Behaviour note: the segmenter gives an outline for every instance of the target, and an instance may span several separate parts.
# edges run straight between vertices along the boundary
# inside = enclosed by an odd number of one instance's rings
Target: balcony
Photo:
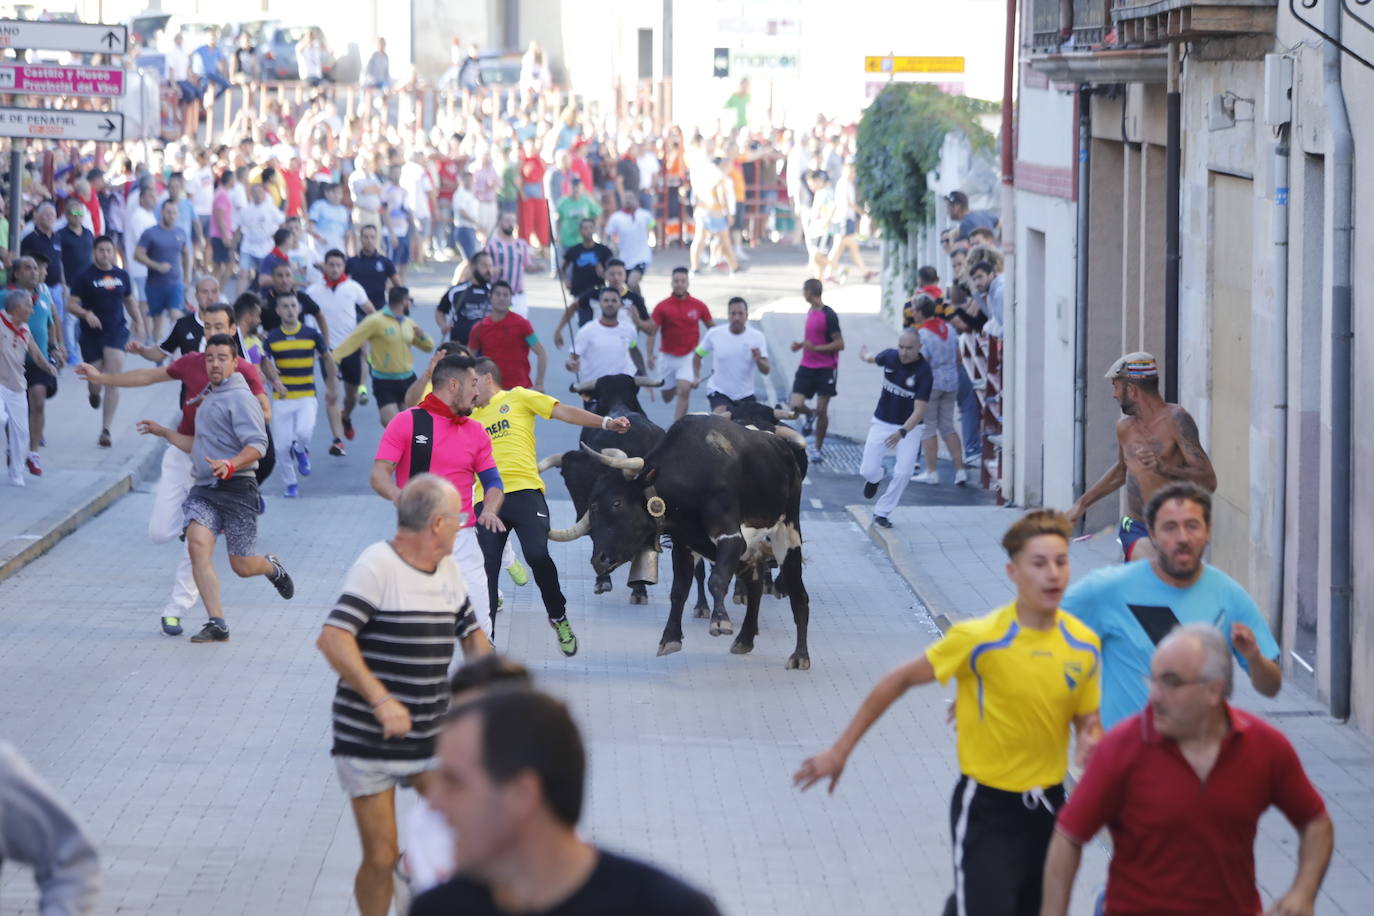
[[[1032,25],[1030,50],[1032,54],[1053,53],[1071,49],[1086,50],[1101,46],[1106,43],[1111,26],[1110,12],[1111,0],[1030,0]],[[1070,42],[1067,47],[1062,34],[1065,28],[1069,29]]]
[[[1148,48],[1122,48],[1112,29],[1112,0],[1030,0],[1031,44],[1028,60],[1030,68],[1051,82],[1061,85],[1130,82],[1164,82],[1166,75],[1166,54],[1163,50]],[[1069,36],[1068,42],[1061,38],[1067,28]]]
[[[1117,0],[1110,13],[1117,27],[1120,44],[1141,45],[1257,34],[1272,34],[1275,29],[1277,2],[1273,0]]]

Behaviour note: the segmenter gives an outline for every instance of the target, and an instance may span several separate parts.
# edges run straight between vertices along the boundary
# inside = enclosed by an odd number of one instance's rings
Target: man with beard
[[[388,291],[388,305],[362,321],[331,353],[335,362],[340,363],[365,345],[370,344],[368,362],[381,422],[384,428],[402,407],[407,390],[416,380],[411,350],[414,346],[425,352],[433,351],[434,343],[410,316],[412,301],[409,289],[404,286],[392,286]]]
[[[1066,515],[1075,523],[1092,504],[1126,484],[1127,492],[1127,515],[1121,519],[1118,537],[1125,561],[1154,557],[1148,528],[1140,520],[1146,505],[1158,490],[1173,481],[1189,481],[1211,492],[1216,488],[1216,476],[1208,456],[1200,444],[1197,424],[1183,407],[1165,402],[1159,392],[1158,366],[1154,357],[1146,352],[1133,352],[1118,359],[1106,374],[1124,416],[1118,421],[1116,429],[1119,446],[1119,460],[1075,502]]]
[[[1150,562],[1131,563],[1097,570],[1067,591],[1061,605],[1093,629],[1101,638],[1104,670],[1102,716],[1106,729],[1145,708],[1152,655],[1160,641],[1180,624],[1206,623],[1218,627],[1230,641],[1234,655],[1259,693],[1271,697],[1278,694],[1282,681],[1278,646],[1256,604],[1241,585],[1203,560],[1210,536],[1212,496],[1196,483],[1170,482],[1154,492],[1144,511],[1154,549]]]
[[[493,278],[493,262],[491,253],[485,250],[477,252],[470,262],[470,279],[453,285],[446,291],[436,308],[436,320],[441,332],[449,339],[467,345],[472,328],[491,312],[491,285]]]

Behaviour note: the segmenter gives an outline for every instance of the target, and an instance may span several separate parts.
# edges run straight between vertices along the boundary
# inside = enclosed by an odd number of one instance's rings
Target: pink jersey
[[[430,472],[448,479],[461,493],[465,527],[474,525],[473,500],[474,481],[478,473],[496,467],[490,438],[482,424],[464,416],[455,420],[432,413],[434,430]],[[413,410],[403,410],[388,424],[378,448],[375,459],[396,463],[395,473],[397,486],[404,487],[410,476],[411,449],[415,439]]]

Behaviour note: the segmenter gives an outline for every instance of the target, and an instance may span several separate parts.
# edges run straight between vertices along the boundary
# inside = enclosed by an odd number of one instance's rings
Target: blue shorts
[[[1149,532],[1147,527],[1144,523],[1129,516],[1125,516],[1121,520],[1118,533],[1118,542],[1122,549],[1124,562],[1131,561],[1134,546],[1139,540],[1149,538]]]
[[[181,282],[161,285],[146,284],[146,292],[149,315],[154,316],[173,310],[183,310],[185,306],[184,286]]]

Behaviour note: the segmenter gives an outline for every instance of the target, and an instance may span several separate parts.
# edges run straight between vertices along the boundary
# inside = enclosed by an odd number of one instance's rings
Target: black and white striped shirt
[[[433,756],[440,722],[449,705],[448,669],[457,643],[480,626],[469,601],[460,570],[451,556],[444,556],[433,573],[426,573],[405,562],[388,542],[375,543],[363,551],[346,576],[343,591],[325,623],[354,634],[367,667],[410,712],[413,729],[403,737],[387,740],[369,702],[340,679],[333,704],[334,743],[331,754],[376,759],[421,760]]]

